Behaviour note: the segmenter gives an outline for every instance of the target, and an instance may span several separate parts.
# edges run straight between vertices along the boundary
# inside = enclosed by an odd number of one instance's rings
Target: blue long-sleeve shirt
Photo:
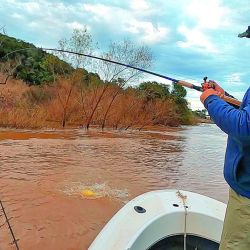
[[[228,135],[227,147],[225,156],[224,169],[224,175],[225,179],[232,189],[237,193],[250,199],[250,87],[245,94],[240,108],[236,109],[214,94],[205,99],[204,105],[208,111],[209,114],[217,126]]]

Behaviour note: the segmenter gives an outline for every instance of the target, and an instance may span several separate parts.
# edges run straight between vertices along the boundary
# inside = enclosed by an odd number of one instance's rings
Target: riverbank
[[[61,78],[56,82],[39,86],[30,86],[19,80],[13,79],[9,79],[7,84],[0,85],[0,127],[7,127],[29,129],[52,128],[76,128],[83,127],[88,128],[93,127],[99,127],[100,129],[111,128],[118,130],[136,129],[141,130],[146,127],[169,126],[175,127],[184,124],[195,124],[195,118],[192,113],[187,107],[187,103],[184,97],[179,97],[178,91],[183,91],[183,89],[170,93],[167,87],[155,82],[151,83],[146,83],[140,87],[130,87],[124,88],[114,84],[100,82],[94,84],[94,79],[92,83],[86,82],[84,73],[77,71],[67,78]],[[151,97],[155,87],[166,90],[165,96],[158,97],[157,92]],[[92,84],[91,87],[87,84]]]
[[[82,129],[77,128],[55,129],[26,129],[4,128],[0,128],[0,140],[17,140],[40,139],[72,139],[77,135],[78,136],[96,138],[94,137],[103,138],[127,138],[140,136],[141,137],[148,138],[165,139],[172,138],[171,133],[175,133],[183,129],[180,127],[153,126],[147,126],[143,130],[139,131],[135,129],[123,130],[115,130],[108,128],[103,131],[98,128],[92,128],[88,130],[81,128]]]
[[[202,123],[207,124],[214,124],[213,120],[212,120],[208,118],[207,119],[197,118],[197,122],[196,120],[197,124],[204,124]]]

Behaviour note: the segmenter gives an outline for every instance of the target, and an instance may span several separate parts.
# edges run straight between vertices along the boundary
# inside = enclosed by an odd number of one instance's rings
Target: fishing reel
[[[202,90],[204,91],[208,89],[215,89],[215,82],[212,80],[207,81],[208,77],[205,77],[203,78],[204,82],[200,85],[202,86]]]

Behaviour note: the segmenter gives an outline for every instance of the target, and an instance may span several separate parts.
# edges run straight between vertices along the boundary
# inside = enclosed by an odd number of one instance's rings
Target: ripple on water
[[[132,131],[128,132],[88,133],[82,130],[65,131],[65,137],[46,138],[32,134],[27,140],[0,140],[0,181],[0,198],[4,201],[8,213],[13,218],[12,222],[22,245],[21,249],[76,249],[86,249],[95,236],[118,209],[121,205],[139,194],[153,190],[170,188],[187,190],[201,193],[223,201],[227,201],[227,186],[223,179],[222,171],[226,141],[226,136],[213,125],[188,127],[183,130],[171,130],[167,132],[140,132]],[[85,200],[81,194],[83,190],[91,190],[96,194],[95,198],[101,198],[93,201]],[[0,230],[0,242],[3,242],[1,235]]]

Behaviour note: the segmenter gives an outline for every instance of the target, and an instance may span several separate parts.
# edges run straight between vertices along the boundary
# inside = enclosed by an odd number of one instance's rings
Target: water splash
[[[105,183],[96,183],[91,185],[87,185],[84,183],[78,182],[74,182],[69,185],[65,186],[62,190],[62,192],[70,196],[78,196],[87,199],[97,199],[103,197],[107,197],[112,198],[119,199],[123,201],[127,198],[129,197],[129,193],[127,189],[123,189],[123,190],[110,187],[110,186]]]

